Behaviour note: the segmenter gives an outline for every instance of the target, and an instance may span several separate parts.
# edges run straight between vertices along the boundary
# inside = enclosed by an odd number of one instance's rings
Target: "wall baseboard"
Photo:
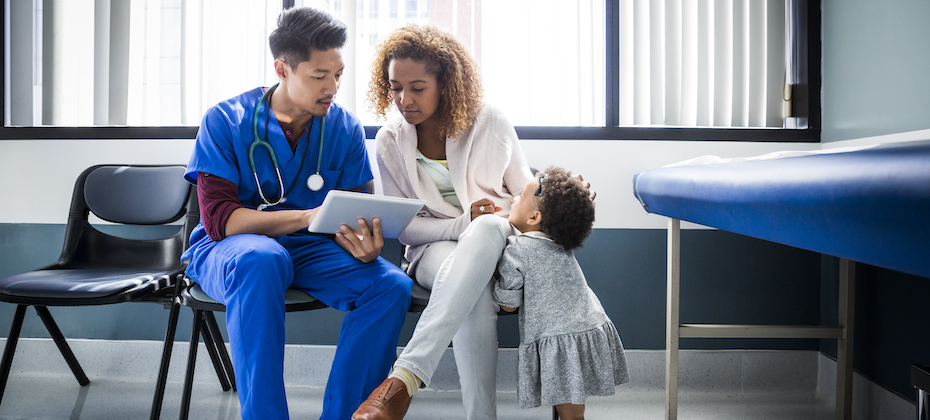
[[[916,404],[908,399],[872,381],[858,372],[854,372],[853,379],[853,387],[852,408],[853,420],[878,419],[917,419],[917,414]],[[830,407],[835,407],[836,383],[836,360],[822,353],[818,353],[818,363],[817,398],[827,402]],[[912,399],[916,399],[918,393],[915,389]]]

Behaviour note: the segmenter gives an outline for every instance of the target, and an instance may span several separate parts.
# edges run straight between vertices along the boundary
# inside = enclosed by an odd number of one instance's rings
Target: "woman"
[[[513,200],[533,178],[512,125],[497,109],[483,104],[480,77],[476,65],[462,44],[450,35],[432,27],[411,25],[398,29],[385,40],[376,53],[369,96],[377,114],[384,116],[393,102],[401,116],[385,124],[377,134],[377,156],[385,195],[419,198],[427,204],[399,238],[406,247],[405,257],[411,262],[408,272],[424,287],[432,290],[431,298],[402,354],[395,362],[393,372],[353,415],[353,419],[402,419],[413,395],[420,386],[428,386],[434,369],[451,340],[460,377],[466,419],[496,419],[497,307],[492,296],[492,277],[508,236],[515,233],[506,218]]]

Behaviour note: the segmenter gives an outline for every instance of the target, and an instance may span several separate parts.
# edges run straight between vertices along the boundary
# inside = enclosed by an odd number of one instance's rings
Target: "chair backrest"
[[[182,165],[99,165],[87,169],[78,178],[75,184],[62,254],[55,266],[62,268],[141,268],[153,270],[170,270],[183,267],[178,258],[188,244],[190,232],[199,220],[199,210],[195,189],[183,177],[186,168]],[[91,225],[88,217],[92,213],[104,221],[126,225],[162,225],[172,223],[184,217],[184,222],[177,233],[167,238],[149,239],[136,239],[116,237],[102,232]]]
[[[101,166],[89,171],[84,180],[84,201],[88,209],[102,219],[115,223],[149,225],[168,223],[178,220],[183,214],[188,195],[188,182],[183,178],[184,166],[147,167],[131,166]]]

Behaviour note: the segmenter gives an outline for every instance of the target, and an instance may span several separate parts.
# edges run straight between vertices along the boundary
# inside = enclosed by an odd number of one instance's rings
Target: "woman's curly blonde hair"
[[[372,75],[367,96],[369,104],[377,116],[384,117],[392,104],[393,94],[389,80],[388,69],[391,61],[397,59],[408,59],[425,64],[427,72],[436,77],[441,94],[437,111],[440,116],[441,138],[457,137],[468,129],[481,109],[483,92],[479,72],[476,64],[464,46],[453,36],[433,26],[424,26],[411,24],[397,29],[378,46],[372,66]]]

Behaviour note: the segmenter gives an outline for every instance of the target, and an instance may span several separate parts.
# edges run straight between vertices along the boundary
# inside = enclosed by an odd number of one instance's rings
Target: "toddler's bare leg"
[[[585,404],[575,404],[567,403],[563,404],[556,405],[556,409],[558,413],[560,420],[584,420]]]

